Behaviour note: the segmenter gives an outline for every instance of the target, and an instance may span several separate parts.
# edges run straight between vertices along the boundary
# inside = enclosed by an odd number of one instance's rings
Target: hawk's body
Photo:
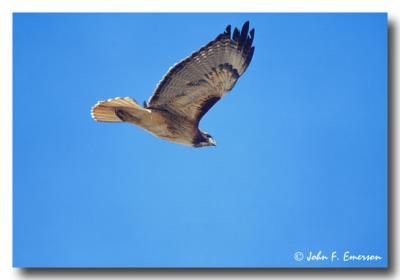
[[[149,132],[163,139],[190,146],[197,147],[215,145],[214,139],[208,134],[199,129],[198,125],[203,115],[221,98],[232,89],[238,79],[246,70],[252,58],[254,50],[252,43],[254,36],[254,29],[248,32],[250,23],[246,22],[241,31],[235,28],[231,39],[230,26],[214,40],[184,60],[172,67],[158,85],[154,93],[143,108],[131,98],[117,98],[99,102],[92,108],[92,116],[96,121],[111,122],[129,122],[143,128]]]

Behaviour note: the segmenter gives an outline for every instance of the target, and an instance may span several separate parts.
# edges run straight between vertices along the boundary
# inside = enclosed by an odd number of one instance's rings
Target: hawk
[[[231,35],[230,25],[212,41],[180,62],[172,66],[157,86],[152,96],[141,106],[133,99],[129,97],[108,99],[97,103],[91,110],[93,119],[100,122],[127,122],[139,126],[159,138],[192,147],[216,146],[216,142],[210,134],[199,129],[199,122],[212,106],[228,93],[234,86],[239,78],[246,70],[252,59],[254,51],[253,41],[255,32],[254,27],[249,33],[249,23],[247,20],[240,31],[236,27]]]

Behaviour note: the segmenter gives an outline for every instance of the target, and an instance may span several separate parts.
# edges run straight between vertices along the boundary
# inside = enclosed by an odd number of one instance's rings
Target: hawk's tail
[[[109,99],[106,101],[100,101],[92,108],[91,113],[92,117],[97,121],[102,122],[124,122],[117,114],[117,109],[142,109],[140,105],[135,101],[129,97],[122,98],[118,97],[119,98]]]

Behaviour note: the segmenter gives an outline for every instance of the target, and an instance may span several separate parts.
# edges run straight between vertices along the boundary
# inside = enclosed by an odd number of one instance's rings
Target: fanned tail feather
[[[116,108],[125,109],[142,109],[138,103],[129,97],[122,98],[118,97],[118,98],[109,99],[105,101],[100,101],[91,109],[91,114],[94,120],[101,122],[124,122],[116,114]]]

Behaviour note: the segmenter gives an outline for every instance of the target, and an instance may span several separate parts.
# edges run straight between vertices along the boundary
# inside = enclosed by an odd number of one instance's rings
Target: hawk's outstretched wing
[[[198,124],[203,115],[220,99],[228,92],[232,89],[238,79],[245,71],[251,61],[254,51],[252,44],[254,37],[254,28],[249,33],[249,22],[247,21],[243,26],[241,32],[236,27],[231,38],[231,29],[229,24],[225,32],[219,35],[215,39],[187,58],[171,67],[159,84],[147,103],[146,107],[166,110],[183,117]]]

